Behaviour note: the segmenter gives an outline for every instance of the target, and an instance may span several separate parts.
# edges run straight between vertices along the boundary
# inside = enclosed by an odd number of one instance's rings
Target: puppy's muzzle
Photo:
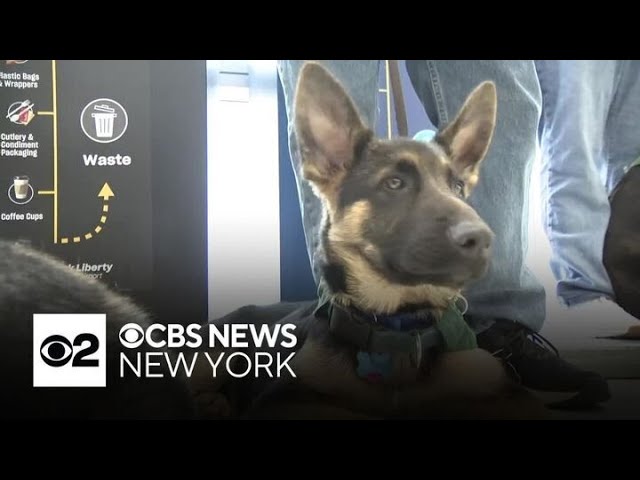
[[[482,222],[474,221],[463,221],[450,227],[448,231],[449,237],[454,247],[460,254],[469,259],[484,258],[488,257],[493,240],[494,235],[487,225]]]

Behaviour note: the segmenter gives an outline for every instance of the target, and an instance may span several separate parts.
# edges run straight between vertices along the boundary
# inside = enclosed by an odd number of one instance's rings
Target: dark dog
[[[150,316],[128,299],[113,292],[96,280],[69,268],[61,261],[20,245],[0,241],[0,362],[2,366],[0,405],[0,418],[17,419],[23,418],[108,419],[158,419],[193,418],[195,413],[191,395],[184,378],[172,378],[166,367],[162,366],[163,379],[119,378],[119,354],[122,348],[118,337],[121,326],[134,321],[144,327],[151,323]],[[33,317],[34,313],[106,313],[108,318],[106,331],[107,351],[107,388],[33,388]]]
[[[640,228],[637,220],[640,213],[640,166],[637,165],[630,169],[610,196],[611,213],[605,240],[603,252],[603,262],[609,275],[616,298],[617,303],[629,313],[640,319]],[[627,338],[640,339],[640,324],[629,328],[628,332],[623,336]]]
[[[329,303],[303,306],[278,321],[296,324],[300,348],[291,364],[296,376],[257,386],[259,381],[233,381],[204,374],[196,388],[210,391],[201,397],[201,409],[232,415],[242,413],[265,418],[342,418],[416,416],[437,418],[460,417],[527,417],[540,415],[542,405],[511,385],[500,362],[485,351],[472,347],[443,349],[436,330],[451,316],[462,287],[483,275],[488,267],[493,233],[465,200],[475,185],[494,130],[497,104],[495,85],[486,81],[472,92],[456,118],[428,145],[407,139],[380,140],[367,128],[341,84],[319,64],[309,63],[302,68],[296,90],[294,123],[302,160],[302,172],[324,204],[325,217],[322,232],[323,281]],[[277,320],[278,306],[236,312],[214,323],[270,322]],[[389,327],[392,322],[411,323],[408,330]],[[375,364],[381,355],[386,359],[381,376]],[[230,405],[221,406],[220,391],[230,398]]]

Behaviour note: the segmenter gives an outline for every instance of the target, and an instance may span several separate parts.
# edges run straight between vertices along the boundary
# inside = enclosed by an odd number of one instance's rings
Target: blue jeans
[[[609,195],[624,175],[629,165],[640,156],[640,61],[555,60],[535,61],[542,92],[543,108],[540,135],[542,154],[542,178],[544,226],[551,245],[552,253],[551,268],[557,281],[557,294],[562,303],[569,306],[589,301],[599,297],[614,298],[610,280],[603,265],[603,245],[610,214]]]
[[[419,60],[407,62],[407,69],[415,89],[432,123],[439,129],[453,118],[470,92],[484,80],[494,80],[498,91],[498,117],[495,135],[487,157],[482,166],[480,180],[469,201],[496,234],[492,263],[485,277],[465,291],[473,324],[477,332],[483,330],[496,318],[507,318],[524,324],[535,330],[539,330],[544,320],[545,308],[545,291],[525,265],[528,230],[528,191],[531,166],[536,154],[537,134],[541,108],[540,90],[533,61],[442,61]],[[318,282],[319,273],[314,257],[318,244],[322,204],[301,175],[299,154],[291,123],[294,91],[302,61],[287,60],[278,62],[289,118],[289,146],[298,188],[307,245],[315,277]],[[331,60],[322,62],[342,83],[355,102],[365,120],[374,125],[376,108],[379,61]]]

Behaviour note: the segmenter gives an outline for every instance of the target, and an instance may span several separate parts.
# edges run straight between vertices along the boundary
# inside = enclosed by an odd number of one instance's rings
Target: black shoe
[[[567,400],[547,405],[552,408],[578,409],[592,407],[599,403],[607,401],[610,397],[609,387],[605,379],[596,373],[582,370],[560,358],[556,349],[543,337],[526,327],[513,321],[499,319],[488,329],[477,336],[478,346],[505,362],[507,370],[516,382],[530,389],[549,392],[575,392],[576,395]],[[545,349],[543,342],[549,347]]]

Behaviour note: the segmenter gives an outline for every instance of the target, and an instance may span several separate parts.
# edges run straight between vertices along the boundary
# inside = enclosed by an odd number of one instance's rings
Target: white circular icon
[[[6,118],[10,120],[13,123],[20,125],[28,125],[35,116],[35,113],[33,112],[34,104],[29,100],[25,100],[12,103],[8,108]]]
[[[140,346],[143,342],[145,337],[143,328],[138,325],[134,323],[128,323],[121,328],[119,333],[120,339],[122,345],[128,348],[136,348]]]
[[[100,98],[93,101],[86,105],[82,111],[80,121],[81,127],[86,136],[98,143],[110,143],[115,141],[122,137],[128,126],[128,116],[126,111],[119,103],[114,100],[105,98]]]
[[[24,205],[28,203],[33,199],[34,193],[33,187],[31,185],[27,185],[28,191],[24,198],[18,198],[23,196],[22,195],[18,196],[16,193],[15,185],[13,183],[9,188],[8,192],[8,196],[11,201],[15,204],[20,205]]]

